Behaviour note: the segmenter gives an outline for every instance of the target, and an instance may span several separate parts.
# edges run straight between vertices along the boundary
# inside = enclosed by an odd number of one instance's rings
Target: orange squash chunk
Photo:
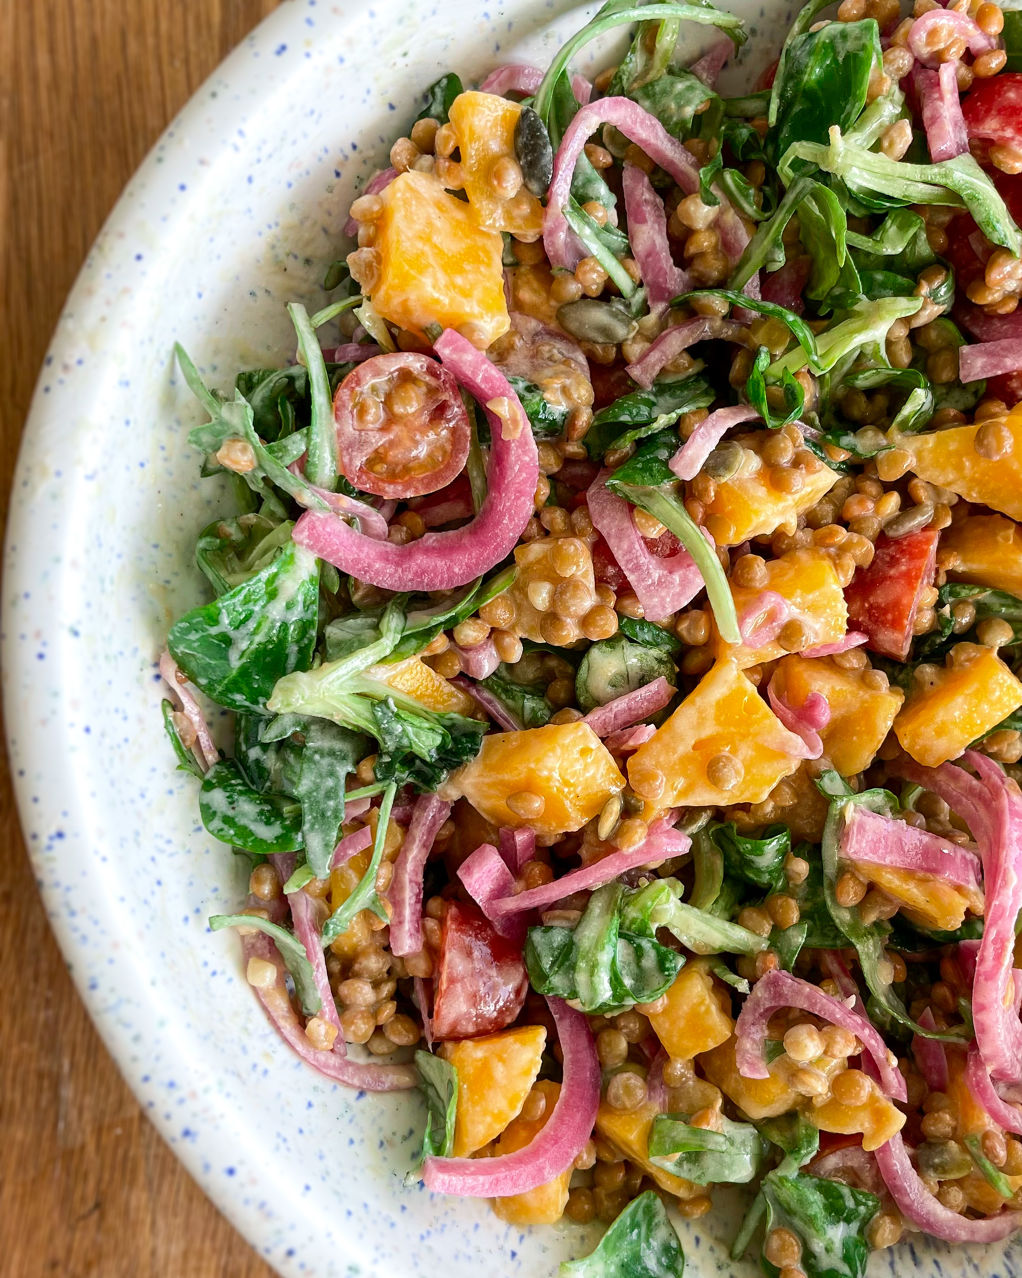
[[[803,1097],[792,1088],[785,1077],[783,1068],[786,1058],[780,1057],[768,1066],[769,1077],[765,1079],[747,1079],[738,1072],[735,1056],[735,1041],[732,1035],[725,1043],[699,1056],[699,1064],[705,1077],[713,1083],[749,1118],[755,1121],[793,1111],[801,1106]]]
[[[501,234],[479,226],[469,206],[446,191],[433,175],[411,171],[399,175],[379,195],[383,208],[373,223],[377,233],[373,245],[380,257],[380,273],[371,295],[374,308],[387,320],[424,338],[428,324],[457,329],[483,350],[511,326],[504,295]]]
[[[474,1153],[497,1137],[520,1112],[539,1071],[546,1038],[545,1027],[529,1025],[506,1030],[477,1039],[445,1042],[438,1051],[456,1069],[458,1077],[458,1097],[453,1155],[461,1158]]]
[[[778,484],[780,471],[789,471],[790,467],[772,468],[763,461],[761,451],[773,432],[759,431],[736,438],[745,451],[742,464],[734,476],[717,484],[713,498],[705,506],[704,524],[717,545],[729,546],[779,530],[795,532],[798,515],[815,505],[839,479],[839,474],[811,455],[801,469],[802,487],[796,492],[788,491],[787,477]]]
[[[711,973],[708,960],[690,960],[680,972],[665,996],[666,1004],[659,1012],[649,1012],[648,1017],[655,1033],[671,1058],[690,1059],[725,1042],[733,1033],[734,1021],[730,1014],[730,1001],[722,985]]]
[[[554,1223],[561,1218],[568,1199],[572,1168],[568,1169],[550,1181],[524,1193],[492,1199],[494,1213],[507,1223],[519,1226]],[[560,1084],[549,1080],[541,1080],[532,1089],[533,1095],[541,1095],[545,1102],[542,1115],[537,1119],[526,1118],[522,1113],[512,1120],[497,1142],[494,1153],[498,1156],[512,1153],[528,1145],[546,1123],[556,1104],[560,1091]]]
[[[654,1118],[662,1111],[652,1102],[648,1100],[634,1110],[628,1111],[616,1110],[605,1101],[601,1102],[596,1121],[596,1131],[622,1154],[644,1170],[661,1188],[683,1200],[692,1197],[699,1189],[692,1182],[665,1171],[651,1162],[648,1152],[649,1135]]]
[[[1022,705],[1022,684],[991,648],[962,642],[951,651],[946,668],[938,673],[933,686],[918,689],[911,694],[895,720],[894,731],[901,745],[917,762],[933,767],[960,756],[970,743],[994,727]]]
[[[539,834],[554,836],[579,829],[598,814],[608,799],[625,788],[625,781],[608,750],[587,723],[580,721],[485,736],[478,756],[453,775],[450,781],[481,815],[496,825],[517,828],[529,826]],[[542,800],[534,815],[523,816],[508,806],[508,798],[526,793]]]
[[[784,728],[757,690],[732,660],[718,661],[672,715],[628,761],[628,777],[634,792],[641,798],[675,806],[707,806],[762,802],[780,779],[795,771],[804,753],[802,740]],[[718,755],[729,755],[738,778],[731,788],[723,789],[708,777],[708,766]]]
[[[793,707],[802,707],[812,692],[817,692],[825,698],[830,708],[830,721],[820,732],[825,755],[842,776],[853,776],[868,767],[886,737],[904,700],[904,694],[900,689],[875,687],[876,676],[869,666],[854,670],[841,667],[829,657],[809,659],[794,655],[779,661],[772,678],[775,689]]]
[[[769,591],[779,594],[789,605],[792,619],[802,624],[805,639],[799,648],[810,648],[840,640],[847,631],[847,610],[844,594],[831,557],[822,551],[807,548],[793,551],[765,563],[767,582],[760,588],[732,585],[731,589],[739,618],[747,614],[754,617],[762,592]],[[755,648],[745,645],[729,646],[715,633],[715,655],[729,657],[743,668],[780,658],[793,649],[775,640]]]
[[[822,1104],[807,1109],[807,1118],[821,1130],[841,1134],[862,1134],[862,1148],[868,1152],[877,1149],[901,1130],[906,1121],[906,1116],[896,1108],[893,1102],[883,1095],[871,1079],[869,1097],[863,1104],[852,1106],[841,1102],[831,1097]]]
[[[907,917],[927,927],[942,930],[954,930],[960,927],[968,910],[981,915],[985,906],[981,894],[944,881],[930,874],[872,863],[855,861],[856,872],[902,903]]]
[[[522,106],[497,95],[476,91],[467,91],[458,96],[451,105],[449,116],[460,153],[460,161],[448,164],[443,172],[445,184],[454,188],[457,183],[464,189],[471,208],[481,226],[530,238],[538,237],[542,230],[543,210],[539,199],[522,186],[511,196],[501,194],[494,179],[509,160],[516,164],[514,137]]]
[[[1015,519],[1022,519],[1022,405],[1017,405],[1001,421],[1008,431],[1011,447],[998,458],[983,457],[975,448],[977,434],[990,423],[967,425],[919,435],[898,435],[894,443],[912,457],[911,470],[923,480],[948,489],[970,501],[986,505]],[[879,477],[885,479],[884,453],[876,458]]]
[[[946,573],[953,580],[980,585],[1022,596],[1022,528],[1011,519],[998,515],[980,515],[969,517],[947,529],[941,536],[941,553],[954,552]]]

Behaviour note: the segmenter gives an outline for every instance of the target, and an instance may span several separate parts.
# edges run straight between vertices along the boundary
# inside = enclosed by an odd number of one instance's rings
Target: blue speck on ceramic
[[[468,80],[507,60],[545,62],[587,14],[552,1],[480,7],[465,0],[420,5],[381,0],[372,8],[323,0],[287,0],[216,72],[167,131],[127,189],[91,253],[64,312],[41,375],[15,481],[5,563],[3,630],[6,724],[22,820],[45,904],[83,999],[141,1105],[205,1191],[281,1275],[476,1278],[482,1267],[505,1278],[547,1278],[562,1259],[589,1250],[595,1234],[569,1226],[521,1231],[500,1223],[485,1202],[443,1199],[404,1185],[422,1117],[417,1096],[366,1097],[333,1086],[293,1056],[268,1024],[243,978],[236,936],[208,932],[207,915],[234,907],[246,889],[242,865],[205,834],[198,820],[194,781],[178,771],[162,731],[157,661],[171,619],[206,596],[191,556],[198,530],[227,508],[225,491],[198,477],[198,459],[185,437],[201,417],[172,363],[172,343],[180,340],[212,384],[226,391],[235,370],[287,359],[295,344],[283,304],[294,299],[318,307],[325,267],[348,248],[340,234],[352,196],[385,155],[427,85],[453,67]],[[873,1258],[871,1275],[1007,1278],[1020,1273],[1000,1248],[957,1251],[916,1243]],[[741,1203],[724,1193],[714,1214],[682,1228],[691,1278],[759,1272],[751,1261],[736,1268],[726,1255]],[[772,57],[790,18],[790,0],[735,5],[751,22],[753,71],[730,73],[739,86]],[[694,57],[710,38],[702,27],[692,32]],[[607,54],[583,54],[582,71]]]

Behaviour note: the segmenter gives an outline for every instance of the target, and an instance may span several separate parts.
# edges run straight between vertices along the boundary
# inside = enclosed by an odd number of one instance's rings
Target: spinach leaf
[[[720,635],[728,644],[741,642],[734,600],[725,575],[714,550],[686,510],[682,501],[674,492],[677,482],[667,463],[677,448],[677,438],[672,432],[664,431],[645,442],[628,461],[612,473],[606,482],[608,489],[651,514],[675,535],[693,559],[703,578]]]
[[[553,405],[548,401],[539,387],[523,378],[513,376],[509,376],[507,380],[517,395],[530,422],[534,437],[538,439],[546,439],[559,436],[563,431],[570,409]],[[480,431],[480,437],[484,443],[489,442]]]
[[[416,1050],[414,1060],[419,1079],[418,1086],[426,1102],[427,1112],[419,1166],[430,1156],[449,1157],[453,1147],[458,1097],[458,1077],[456,1068],[446,1060],[427,1051]]]
[[[371,702],[375,724],[373,731],[381,747],[375,768],[376,779],[381,782],[394,781],[400,786],[409,784],[422,793],[434,793],[453,771],[476,756],[487,729],[486,723],[458,714],[440,714],[419,709],[411,711],[395,706],[391,698]]]
[[[480,681],[480,685],[489,691],[515,716],[524,728],[532,728],[546,725],[554,713],[554,708],[547,698],[544,684],[524,685],[511,678],[514,668],[502,664],[497,672]]]
[[[426,90],[423,108],[416,117],[416,121],[427,118],[436,119],[441,125],[448,122],[450,108],[456,98],[464,91],[462,81],[456,73],[450,72],[440,77]]]
[[[921,216],[908,208],[896,208],[885,217],[878,228],[870,236],[848,230],[847,242],[862,269],[879,269],[893,265],[905,273],[916,273],[935,262],[936,258],[926,236],[926,225]]]
[[[793,142],[825,142],[831,127],[837,126],[844,130],[856,120],[866,103],[868,85],[873,68],[881,59],[879,32],[875,19],[852,22],[831,22],[821,29],[797,34],[786,43],[783,70],[779,67],[772,103],[777,102],[776,118],[770,141],[775,157],[783,156]]]
[[[578,668],[576,679],[576,695],[579,707],[586,712],[642,687],[663,676],[676,685],[677,681],[677,668],[668,653],[660,646],[653,648],[631,641],[622,634],[609,639],[593,643],[586,652]]]
[[[626,890],[618,883],[611,883],[594,891],[575,929],[559,927],[530,927],[525,946],[525,961],[532,986],[540,993],[574,1000],[585,1012],[605,1014],[658,998],[673,982],[685,959],[678,953],[656,942],[650,934],[631,933],[621,926],[621,904]]]
[[[293,525],[290,521],[277,522],[264,514],[252,512],[232,519],[218,520],[207,526],[198,537],[195,554],[197,564],[219,596],[245,581],[270,564],[290,542]]]
[[[881,1206],[875,1195],[840,1183],[801,1173],[785,1177],[775,1170],[764,1177],[763,1186],[767,1209],[767,1236],[774,1228],[787,1228],[802,1242],[801,1267],[809,1278],[863,1278],[870,1253],[865,1230]],[[764,1257],[763,1266],[768,1275],[774,1278],[781,1272]]]
[[[792,47],[808,30],[818,15],[828,4],[828,0],[809,0],[795,17],[782,46],[780,55],[769,94],[769,102],[767,111],[768,123],[771,129],[776,126],[781,104],[781,90],[787,79],[787,67]]]
[[[1022,72],[1022,10],[1004,8],[1004,25],[1001,35],[1002,46],[1008,54],[1005,69],[1012,72]]]
[[[799,206],[800,238],[812,260],[812,268],[806,291],[807,297],[821,303],[821,309],[832,310],[844,306],[849,309],[862,296],[862,282],[847,249],[847,214],[837,197],[828,187],[814,181]],[[843,295],[848,299],[846,304],[840,300]]]
[[[591,458],[602,458],[607,451],[622,448],[638,440],[660,432],[673,425],[684,413],[711,405],[716,394],[704,378],[693,376],[677,382],[657,381],[649,390],[635,389],[597,412],[583,442]],[[678,438],[674,436],[675,450]]]
[[[560,1278],[682,1278],[684,1269],[684,1254],[680,1241],[661,1200],[653,1190],[647,1190],[631,1201],[604,1234],[594,1252],[584,1259],[562,1263],[559,1270]]]
[[[726,824],[711,824],[708,828],[709,836],[722,853],[724,865],[729,872],[746,882],[769,891],[778,892],[786,886],[787,881],[783,864],[791,849],[791,837],[788,828],[777,823],[767,827],[759,839],[739,834],[735,824],[731,822]]]
[[[805,141],[795,141],[788,148],[779,165],[782,178],[790,182],[795,160],[805,160],[841,180],[850,193],[869,207],[887,208],[903,205],[937,204],[966,207],[987,237],[1016,255],[1022,250],[1022,237],[993,183],[969,153],[940,163],[916,164],[892,160],[842,135],[841,129],[833,128],[827,145]]]
[[[619,630],[627,638],[635,643],[654,649],[661,649],[670,653],[680,652],[682,646],[681,642],[672,632],[661,626],[645,620],[621,616],[619,620]]]
[[[683,1177],[697,1184],[725,1183],[744,1184],[754,1179],[759,1171],[765,1151],[765,1143],[753,1125],[733,1121],[725,1117],[721,1118],[722,1130],[717,1132],[691,1126],[685,1116],[659,1115],[654,1118],[648,1142],[648,1154],[653,1163],[669,1173]]]
[[[204,776],[200,792],[200,815],[206,830],[218,840],[253,854],[266,855],[293,851],[303,847],[301,806],[290,796],[259,792],[251,786],[235,760],[227,759],[213,765]]]
[[[174,623],[169,632],[168,647],[177,664],[204,693],[219,704],[236,711],[262,711],[279,678],[307,668],[312,662],[318,622],[319,590],[319,564],[314,555],[292,543],[265,568],[209,604],[193,609]]]
[[[346,931],[355,917],[363,910],[369,910],[382,920],[387,921],[390,916],[376,889],[377,874],[382,860],[390,817],[397,788],[396,784],[392,782],[386,786],[381,799],[373,848],[370,861],[365,872],[353,892],[327,920],[321,935],[324,948]]]
[[[626,891],[621,910],[621,927],[626,930],[654,937],[658,928],[665,927],[684,945],[698,954],[725,952],[750,955],[766,950],[768,943],[766,939],[741,926],[682,902],[683,886],[674,878],[662,878],[654,881],[645,887]]]
[[[820,1140],[820,1130],[800,1113],[792,1112],[778,1117],[764,1120],[757,1124],[760,1135],[781,1150],[783,1155],[774,1171],[780,1176],[792,1176],[818,1152]],[[761,1185],[742,1222],[731,1248],[730,1255],[733,1260],[741,1260],[767,1210],[766,1195]]]
[[[319,1012],[322,1005],[311,963],[303,944],[295,935],[284,928],[256,915],[212,915],[207,922],[213,932],[229,927],[247,927],[261,931],[273,940],[295,984],[295,990],[305,1014],[311,1016]]]

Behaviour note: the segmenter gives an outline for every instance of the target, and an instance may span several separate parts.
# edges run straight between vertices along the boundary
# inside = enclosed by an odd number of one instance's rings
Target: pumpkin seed
[[[928,525],[933,518],[934,508],[930,503],[922,503],[896,516],[884,526],[884,533],[890,539],[897,539],[903,537]]]
[[[925,1141],[917,1147],[917,1159],[920,1171],[924,1174],[943,1180],[963,1178],[973,1170],[972,1159],[963,1147],[953,1140],[945,1141]]]
[[[553,149],[547,129],[538,113],[531,106],[523,106],[514,131],[515,154],[522,172],[524,185],[529,192],[538,197],[545,196],[552,179],[553,165]]]
[[[618,344],[627,340],[634,335],[638,327],[637,321],[619,306],[592,298],[582,298],[577,301],[566,303],[557,309],[557,321],[572,336],[581,341],[586,341],[596,344]]]
[[[717,445],[709,455],[703,466],[703,472],[716,481],[725,481],[733,477],[741,467],[744,457],[745,450],[735,441],[727,440]]]

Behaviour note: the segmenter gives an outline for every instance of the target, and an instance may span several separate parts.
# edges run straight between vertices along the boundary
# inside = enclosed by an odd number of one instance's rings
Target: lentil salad
[[[283,1039],[321,1074],[362,1090],[420,1089],[427,1104],[419,1175],[431,1191],[489,1198],[498,1217],[516,1226],[599,1219],[608,1229],[593,1255],[561,1266],[565,1276],[680,1274],[684,1253],[664,1203],[689,1220],[710,1212],[715,1186],[751,1186],[733,1257],[753,1251],[781,1278],[861,1277],[871,1252],[918,1230],[949,1242],[996,1242],[1022,1225],[1022,1039],[1014,935],[1022,899],[1021,477],[1022,247],[1022,26],[989,0],[919,1],[904,19],[895,0],[843,0],[833,21],[814,0],[799,13],[770,76],[737,98],[718,92],[718,75],[746,38],[739,20],[706,4],[608,2],[543,71],[501,66],[473,90],[447,74],[349,211],[356,247],[329,269],[323,310],[289,306],[298,345],[293,365],[239,372],[232,398],[211,391],[180,348],[179,365],[210,419],[190,433],[208,472],[232,479],[238,508],[200,533],[195,557],[215,596],[174,623],[159,667],[171,691],[163,717],[180,766],[196,775],[204,827],[251,861],[248,902],[210,927],[239,929],[248,979]],[[587,82],[569,64],[589,40],[636,22],[624,59]],[[195,691],[234,715],[233,755],[218,749]],[[677,53],[683,22],[716,28],[719,38],[692,64]]]

